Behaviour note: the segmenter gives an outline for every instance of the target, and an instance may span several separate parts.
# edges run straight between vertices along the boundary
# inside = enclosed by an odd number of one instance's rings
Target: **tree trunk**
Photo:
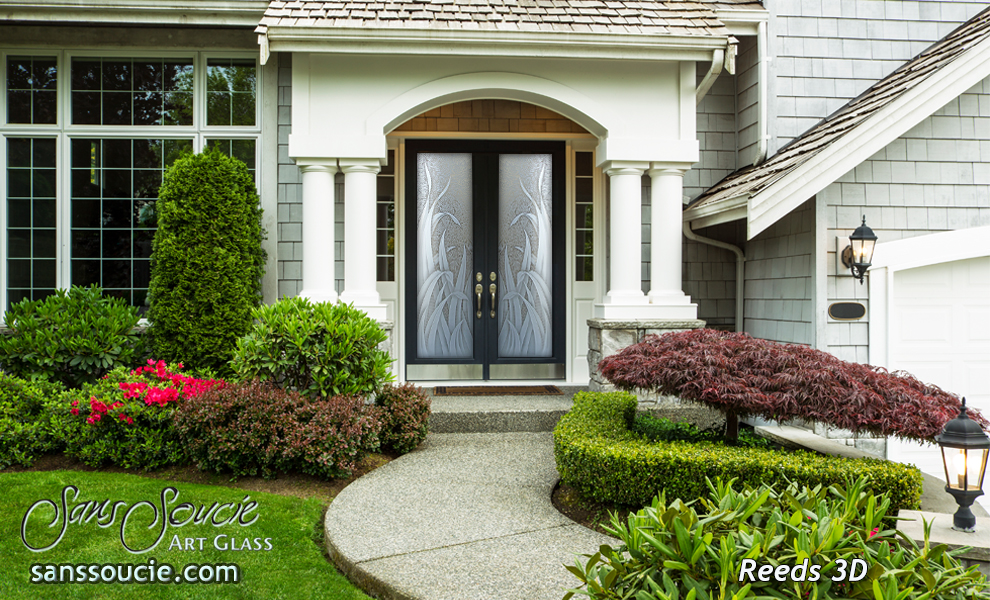
[[[727,442],[731,445],[735,445],[738,439],[739,422],[738,417],[735,412],[728,412],[726,415],[725,437]]]

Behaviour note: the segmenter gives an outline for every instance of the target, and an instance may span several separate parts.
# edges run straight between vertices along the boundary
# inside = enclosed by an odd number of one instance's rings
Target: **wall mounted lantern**
[[[862,223],[849,237],[850,244],[844,249],[841,256],[843,265],[851,270],[853,276],[863,283],[864,276],[871,263],[877,238],[871,228],[866,225],[864,214]]]
[[[990,449],[990,438],[982,430],[979,424],[969,418],[966,412],[965,398],[963,398],[962,407],[958,416],[946,423],[942,433],[935,439],[941,448],[947,484],[946,491],[954,497],[959,507],[953,518],[953,529],[966,532],[975,532],[976,518],[970,508],[976,498],[983,494],[982,488]]]

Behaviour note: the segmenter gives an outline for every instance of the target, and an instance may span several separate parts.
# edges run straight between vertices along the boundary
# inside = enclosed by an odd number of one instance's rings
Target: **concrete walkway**
[[[560,600],[566,589],[579,583],[562,565],[574,563],[576,554],[596,552],[601,544],[618,542],[578,525],[558,512],[551,504],[551,491],[557,480],[550,433],[431,434],[419,449],[395,460],[350,484],[334,499],[326,515],[326,544],[335,563],[358,585],[381,599],[424,600]]]

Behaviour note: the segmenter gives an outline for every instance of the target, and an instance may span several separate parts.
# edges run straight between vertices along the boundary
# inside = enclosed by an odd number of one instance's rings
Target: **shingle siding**
[[[859,223],[863,215],[882,243],[942,231],[990,225],[990,98],[990,81],[989,77],[952,101],[821,192],[824,199],[827,231],[827,295],[829,303],[840,301],[857,301],[869,307],[867,286],[858,284],[844,269],[837,277],[836,238],[846,238]],[[868,312],[863,320],[850,323],[829,321],[826,327],[827,349],[841,359],[868,362]]]
[[[805,203],[745,244],[746,261],[744,299],[744,315],[745,331],[756,337],[787,343],[814,344],[813,274],[814,234],[815,220],[814,199]]]
[[[696,127],[701,152],[699,161],[684,175],[684,194],[692,199],[736,169],[737,134],[736,105],[736,77],[723,73],[716,80],[697,108]],[[705,63],[698,63],[698,83],[704,78],[710,65]]]
[[[771,15],[770,29],[774,60],[771,67],[774,74],[777,97],[773,103],[775,118],[771,133],[771,152],[783,145],[890,73],[962,23],[987,7],[986,3],[957,0],[886,1],[869,0],[767,0]]]

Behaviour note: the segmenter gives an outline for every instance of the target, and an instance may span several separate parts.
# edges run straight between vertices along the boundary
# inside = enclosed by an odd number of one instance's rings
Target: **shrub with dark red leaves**
[[[752,337],[746,334],[699,329],[650,337],[601,361],[600,370],[603,377],[621,389],[643,389],[699,402],[721,411],[731,417],[755,416],[782,421],[798,418],[856,432],[933,442],[947,421],[957,416],[961,406],[959,399],[935,386],[923,383],[906,372],[890,373],[879,367],[842,361],[830,354],[804,346],[779,343]],[[985,429],[990,429],[990,421],[971,408],[968,414]]]
[[[274,385],[255,380],[211,390],[182,403],[175,415],[175,426],[186,446],[190,457],[203,470],[231,473],[235,476],[258,475],[269,478],[279,473],[297,471],[327,478],[348,477],[365,451],[378,449],[378,437],[381,427],[381,409],[365,403],[361,397],[337,396],[312,400]]]
[[[426,437],[430,412],[430,398],[422,388],[408,382],[398,386],[386,384],[376,398],[376,404],[384,410],[381,437],[381,446],[400,454],[408,453],[417,447]]]

